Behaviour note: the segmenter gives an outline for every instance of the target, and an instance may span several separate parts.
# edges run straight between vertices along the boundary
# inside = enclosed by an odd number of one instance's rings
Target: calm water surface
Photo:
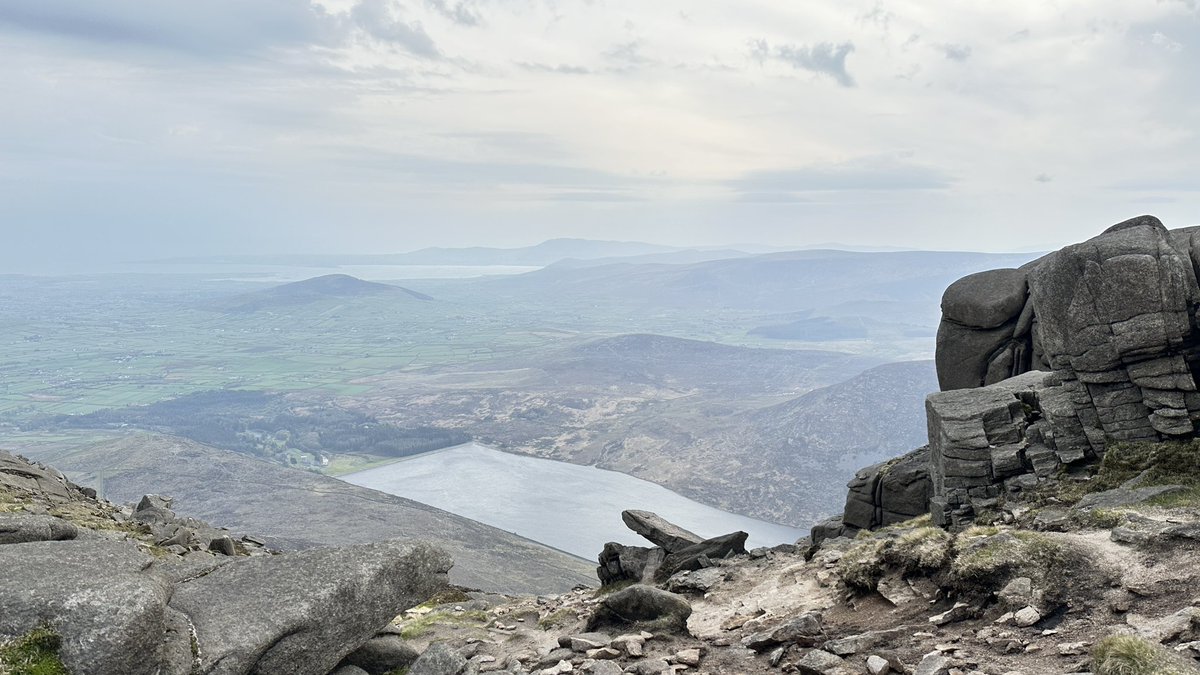
[[[696,502],[656,484],[620,473],[545,459],[509,454],[473,443],[411,457],[392,464],[341,476],[346,482],[419,501],[593,560],[608,540],[632,545],[651,545],[624,526],[619,514],[626,509],[649,510],[704,537],[712,537],[738,530],[749,532],[749,547],[792,543],[808,531],[733,514]]]

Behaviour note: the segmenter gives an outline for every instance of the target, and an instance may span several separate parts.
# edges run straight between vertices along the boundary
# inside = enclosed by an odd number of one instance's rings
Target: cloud
[[[251,2],[236,0],[207,0],[200,2],[185,0],[162,0],[146,3],[135,0],[107,0],[100,2],[85,0],[60,0],[52,3],[39,0],[7,0],[0,4],[0,27],[113,47],[150,48],[209,57],[248,56],[264,49],[298,47],[333,40],[341,29],[337,17],[305,0],[258,0]]]
[[[624,71],[654,63],[654,61],[642,53],[643,43],[640,39],[617,44],[602,53],[604,57],[619,64],[618,69]]]
[[[940,46],[941,50],[948,59],[960,62],[965,62],[970,58],[972,51],[970,45],[960,44],[952,44],[948,43]]]
[[[787,44],[773,47],[764,39],[753,39],[750,43],[752,57],[761,62],[771,59],[785,63],[795,68],[830,77],[843,87],[854,87],[856,83],[853,77],[847,72],[846,59],[856,48],[851,42],[836,44],[825,42],[809,45],[801,45]]]
[[[433,58],[440,57],[441,53],[419,22],[406,22],[397,15],[394,3],[389,0],[362,0],[351,11],[351,15],[359,27],[372,37],[401,47],[416,55]]]
[[[439,57],[439,50],[419,22],[403,20],[392,0],[361,0],[346,13],[334,13],[308,0],[203,0],[158,0],[148,3],[131,0],[59,0],[51,3],[38,0],[7,0],[0,4],[0,27],[117,49],[148,49],[172,52],[208,60],[249,59],[273,50],[307,50],[318,47],[339,47],[347,45],[360,33],[422,57]]]
[[[1123,191],[1150,192],[1200,192],[1200,183],[1187,179],[1165,178],[1160,180],[1150,179],[1134,179],[1119,181],[1111,184],[1107,187],[1112,190]]]
[[[552,65],[542,63],[518,62],[517,65],[522,69],[533,72],[573,75],[581,75],[590,74],[592,71],[588,68],[582,66],[563,64]]]
[[[727,184],[743,196],[765,196],[811,192],[936,190],[950,187],[954,181],[940,171],[919,165],[903,162],[891,157],[867,157],[841,163],[815,165],[790,169],[753,171]]]
[[[1161,32],[1154,32],[1151,37],[1150,43],[1168,52],[1175,53],[1182,51],[1183,45],[1179,42],[1172,39]]]
[[[448,0],[426,0],[426,4],[443,16],[449,19],[458,25],[474,27],[482,25],[482,19],[477,9],[473,7],[472,3],[462,0],[453,3]]]

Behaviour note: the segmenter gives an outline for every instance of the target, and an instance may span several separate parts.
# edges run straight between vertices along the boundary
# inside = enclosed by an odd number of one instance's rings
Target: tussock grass
[[[861,540],[844,553],[838,564],[838,572],[844,583],[851,587],[869,591],[875,589],[880,578],[889,570],[898,570],[906,574],[931,573],[942,568],[950,561],[952,536],[940,528],[929,526],[920,526],[902,530],[890,530],[877,532],[874,537]]]
[[[1186,669],[1175,661],[1172,656],[1160,647],[1142,638],[1133,635],[1107,636],[1093,648],[1093,669],[1096,675],[1185,675],[1197,671]]]
[[[406,621],[401,627],[401,637],[407,640],[417,638],[427,634],[432,631],[435,626],[470,627],[474,626],[481,627],[489,622],[491,618],[486,612],[479,610],[469,610],[461,612],[446,611],[442,612],[431,612]]]
[[[43,626],[35,629],[27,634],[16,639],[0,643],[0,675],[70,675],[58,656],[61,645],[61,637],[51,629]]]
[[[1183,485],[1200,487],[1200,439],[1185,442],[1141,443],[1115,443],[1107,449],[1096,476],[1089,484],[1089,492],[1095,492],[1114,489],[1127,481],[1146,473],[1140,485]]]

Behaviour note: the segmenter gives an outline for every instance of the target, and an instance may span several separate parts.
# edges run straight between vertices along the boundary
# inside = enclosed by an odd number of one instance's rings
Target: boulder
[[[895,459],[859,470],[849,484],[845,507],[840,523],[844,530],[833,536],[840,536],[845,532],[845,528],[872,529],[897,523],[925,514],[929,509],[929,500],[932,486],[929,473],[929,448],[925,446]],[[832,530],[836,523],[830,522],[825,529]],[[822,531],[821,539],[828,537],[830,532]],[[813,542],[817,541],[814,527]]]
[[[24,513],[0,513],[0,545],[39,541],[73,540],[79,535],[79,530],[73,523],[57,517]]]
[[[70,672],[97,675],[187,674],[191,663],[185,663],[183,670],[171,669],[172,655],[188,651],[187,636],[176,631],[178,617],[167,610],[172,588],[167,580],[148,571],[154,560],[126,541],[79,540],[31,542],[0,547],[0,637],[18,637],[45,623],[52,626],[62,639],[60,657]]]
[[[805,654],[796,664],[797,672],[803,675],[857,675],[857,671],[845,660],[831,653],[818,649],[814,649]]]
[[[411,666],[420,655],[397,634],[381,634],[369,639],[345,658],[341,665],[350,665],[361,669],[370,675],[383,675],[393,670]]]
[[[608,542],[604,547],[598,558],[597,576],[603,586],[624,581],[631,581],[639,583],[653,580],[666,555],[664,549],[622,545],[614,542]]]
[[[446,587],[446,574],[452,562],[442,550],[423,543],[386,542],[335,549],[318,549],[276,556],[250,558],[218,568],[205,575],[179,584],[170,605],[188,615],[195,626],[202,671],[214,673],[272,672],[325,675],[394,617]]]
[[[711,566],[711,561],[721,559],[740,554],[746,554],[745,544],[749,533],[739,531],[703,541],[679,550],[666,556],[654,577],[658,579],[665,579],[682,570],[695,570]]]
[[[621,513],[623,522],[632,530],[669,553],[675,552],[701,542],[704,538],[673,524],[652,512],[637,510],[626,510]]]
[[[407,675],[457,675],[467,666],[467,660],[457,651],[442,643],[434,643],[428,647],[412,665]]]
[[[687,620],[692,611],[690,603],[680,595],[643,584],[636,584],[606,596],[595,609],[587,624],[587,630],[592,631],[604,627],[652,626],[656,631],[687,632]]]
[[[13,454],[0,450],[0,486],[13,490],[23,490],[46,497],[51,501],[64,502],[73,499],[67,481],[56,472],[25,460]]]
[[[752,634],[743,638],[742,642],[744,646],[756,651],[763,651],[780,644],[794,644],[805,647],[812,647],[824,641],[825,635],[820,614],[813,612],[807,612],[775,628]]]
[[[712,567],[691,571],[682,571],[669,578],[666,583],[667,590],[678,593],[690,592],[697,593],[702,593],[706,592],[725,578],[725,571],[719,568]]]

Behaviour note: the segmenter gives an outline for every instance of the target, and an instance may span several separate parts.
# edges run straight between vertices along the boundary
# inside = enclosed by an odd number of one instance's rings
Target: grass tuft
[[[401,627],[401,637],[407,640],[418,638],[431,632],[435,626],[441,625],[455,627],[462,627],[481,626],[488,623],[492,619],[486,612],[479,610],[469,610],[461,612],[445,611],[431,612],[406,621]]]
[[[1140,637],[1132,635],[1108,636],[1100,641],[1093,649],[1093,669],[1096,675],[1184,675],[1189,672],[1178,664],[1161,648]]]
[[[59,650],[61,646],[61,637],[49,627],[43,626],[35,629],[23,636],[0,644],[0,674],[7,675],[69,675],[67,670],[59,658]]]

